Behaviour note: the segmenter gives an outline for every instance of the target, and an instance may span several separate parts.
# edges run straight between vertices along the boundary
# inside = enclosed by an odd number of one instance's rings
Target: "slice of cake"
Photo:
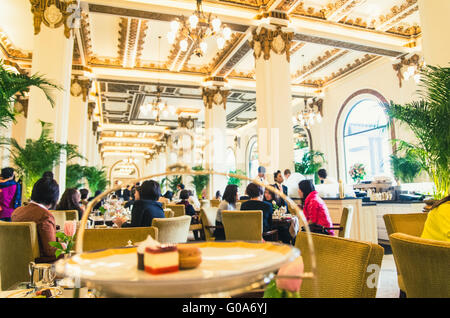
[[[145,249],[144,260],[145,272],[156,275],[166,273],[175,272],[179,270],[179,258],[177,248],[175,245],[162,245],[158,247],[148,247]]]

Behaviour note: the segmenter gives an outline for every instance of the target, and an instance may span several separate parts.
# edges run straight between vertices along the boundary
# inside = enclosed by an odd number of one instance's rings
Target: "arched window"
[[[304,128],[298,125],[294,126],[294,162],[301,162],[305,153],[311,150],[311,141],[310,132]]]
[[[375,176],[382,175],[391,175],[389,156],[390,154],[390,145],[387,127],[388,119],[381,104],[377,100],[368,98],[358,101],[349,111],[344,124],[343,138],[344,140],[344,153],[346,177],[347,182],[353,182],[348,173],[351,166],[356,163],[361,163],[365,166],[367,175],[364,179],[371,179]]]
[[[257,139],[258,138],[254,137],[250,140],[248,148],[248,169],[247,173],[250,179],[251,178],[256,178],[258,173],[258,169],[259,163],[258,158]]]

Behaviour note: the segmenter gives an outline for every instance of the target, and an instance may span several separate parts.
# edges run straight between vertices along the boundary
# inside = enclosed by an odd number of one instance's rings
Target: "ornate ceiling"
[[[201,96],[201,83],[206,77],[217,76],[227,78],[232,90],[227,105],[227,121],[229,129],[239,127],[256,118],[255,100],[254,57],[249,43],[252,32],[257,26],[260,18],[270,12],[277,12],[278,16],[290,18],[289,26],[295,31],[290,53],[291,59],[292,90],[295,104],[302,96],[313,96],[328,86],[363,67],[381,58],[400,58],[411,51],[411,47],[420,46],[421,33],[417,0],[204,0],[203,9],[218,16],[232,31],[231,38],[220,51],[214,39],[208,41],[208,52],[202,57],[193,56],[191,44],[186,52],[181,51],[179,38],[170,46],[165,35],[170,31],[170,22],[179,15],[189,16],[195,8],[195,0],[81,0],[82,11],[80,28],[75,31],[73,63],[75,69],[89,70],[97,82],[103,123],[145,125],[152,124],[154,120],[139,113],[139,106],[152,100],[158,82],[163,86],[163,98],[177,109],[177,115],[191,115],[203,122],[203,104]],[[16,63],[24,71],[31,69],[33,42],[33,19],[29,0],[2,0],[0,15],[0,54],[11,63]],[[162,120],[157,124],[166,127],[174,127],[178,124],[176,115]]]

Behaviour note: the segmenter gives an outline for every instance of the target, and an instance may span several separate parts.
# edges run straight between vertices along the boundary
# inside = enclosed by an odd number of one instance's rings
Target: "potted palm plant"
[[[194,175],[192,177],[193,179],[192,183],[195,187],[196,193],[199,199],[202,199],[202,192],[208,184],[210,176],[208,175]],[[193,169],[191,170],[198,171],[202,171],[204,170],[202,166],[195,166],[191,168]]]
[[[84,167],[78,164],[71,164],[66,166],[66,188],[79,188],[83,186],[82,180],[84,177]]]
[[[0,127],[7,127],[7,124],[11,122],[15,122],[15,118],[18,112],[14,109],[14,104],[20,96],[24,97],[26,92],[28,92],[30,87],[34,86],[40,88],[44,93],[47,99],[53,108],[55,102],[54,101],[50,94],[52,89],[60,89],[59,87],[53,84],[40,75],[36,74],[31,76],[14,72],[8,70],[2,62],[0,62]]]
[[[309,176],[314,179],[315,183],[318,183],[319,181],[317,173],[318,171],[326,161],[323,153],[318,151],[310,150],[304,154],[301,162],[295,162],[295,172],[300,173],[306,176]]]
[[[75,158],[82,157],[77,151],[77,146],[70,144],[63,144],[56,142],[50,137],[52,124],[40,121],[42,128],[40,137],[37,140],[27,139],[23,148],[15,138],[1,138],[0,145],[7,147],[11,155],[12,161],[18,175],[24,182],[25,195],[28,199],[31,195],[31,191],[34,184],[46,171],[51,171],[54,167],[59,165],[64,151],[67,157],[67,162]]]
[[[239,187],[241,186],[242,180],[238,178],[230,176],[228,179],[228,184],[235,185],[237,185]],[[231,171],[228,173],[231,174],[244,176],[246,176],[246,175],[244,171],[237,169],[239,170]]]
[[[102,168],[98,168],[93,166],[89,167],[83,167],[83,175],[86,179],[91,193],[95,193],[97,191],[104,191],[108,185],[108,181],[106,173],[103,166]]]
[[[450,110],[450,68],[444,67],[427,66],[421,72],[421,80],[419,93],[422,99],[404,105],[400,105],[391,101],[386,107],[387,114],[392,118],[397,120],[407,125],[415,135],[417,142],[410,143],[400,140],[396,140],[402,149],[414,154],[435,185],[434,199],[441,199],[449,194],[450,182],[450,122],[449,118]]]

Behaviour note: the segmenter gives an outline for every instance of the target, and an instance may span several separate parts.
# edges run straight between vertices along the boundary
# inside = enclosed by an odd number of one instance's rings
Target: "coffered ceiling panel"
[[[94,55],[98,57],[114,58],[118,58],[119,28],[120,18],[116,16],[110,15],[90,13],[89,16],[89,21],[91,32],[91,36],[92,50]]]

